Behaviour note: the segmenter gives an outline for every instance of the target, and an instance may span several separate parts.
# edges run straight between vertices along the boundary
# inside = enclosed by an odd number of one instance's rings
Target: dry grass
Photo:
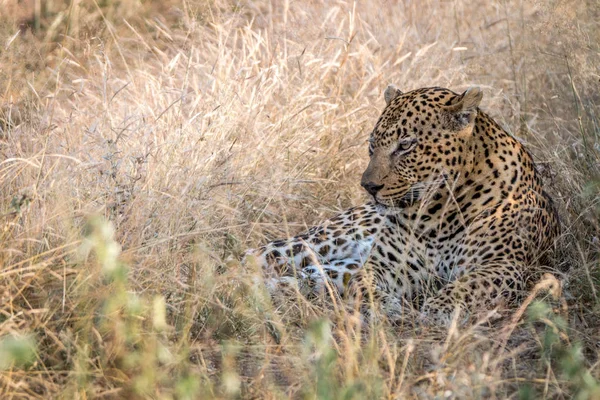
[[[0,398],[406,398],[598,398],[600,321],[598,249],[600,222],[599,5],[592,1],[451,1],[401,2],[234,1],[162,2],[30,1],[1,0],[0,96]],[[527,141],[546,177],[546,184],[560,207],[564,232],[556,262],[568,309],[559,317],[542,303],[535,303],[519,326],[502,329],[511,318],[438,333],[411,323],[395,328],[383,323],[361,331],[356,318],[300,299],[270,301],[252,278],[258,274],[222,260],[267,240],[298,231],[366,198],[358,183],[367,159],[365,141],[383,105],[382,90],[392,81],[405,90],[436,84],[458,90],[477,84],[485,90],[483,105],[506,129]]]

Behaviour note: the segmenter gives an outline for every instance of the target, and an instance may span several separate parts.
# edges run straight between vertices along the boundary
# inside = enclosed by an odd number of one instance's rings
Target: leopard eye
[[[417,141],[416,137],[411,139],[403,140],[401,140],[398,144],[396,150],[391,154],[395,156],[402,154],[407,152],[413,148]]]
[[[399,143],[397,150],[403,151],[407,151],[408,150],[412,147],[412,143],[408,142],[406,143]]]
[[[367,140],[369,145],[368,146],[368,154],[370,158],[372,156],[374,152],[373,147],[374,139],[372,138],[370,138]]]

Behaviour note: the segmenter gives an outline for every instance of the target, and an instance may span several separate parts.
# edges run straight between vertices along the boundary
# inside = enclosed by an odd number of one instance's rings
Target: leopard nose
[[[367,182],[365,183],[361,183],[361,185],[367,192],[373,196],[375,196],[379,190],[381,190],[384,186],[383,184],[379,185],[376,184],[371,182]]]

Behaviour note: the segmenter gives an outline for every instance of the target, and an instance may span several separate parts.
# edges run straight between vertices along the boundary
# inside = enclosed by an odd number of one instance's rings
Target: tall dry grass
[[[594,1],[335,1],[234,1],[98,2],[91,0],[17,2],[0,0],[0,96],[0,369],[0,397],[5,398],[475,398],[598,398],[600,317],[598,251],[600,184],[599,152],[600,8]],[[383,106],[382,91],[392,81],[404,90],[437,85],[459,90],[478,84],[486,93],[482,107],[529,145],[559,206],[564,230],[553,272],[562,280],[566,307],[555,313],[547,303],[534,303],[518,325],[504,329],[510,318],[436,332],[407,320],[405,326],[393,327],[381,322],[362,330],[357,318],[299,298],[270,300],[254,279],[259,273],[224,260],[262,242],[298,231],[366,198],[359,186],[359,176],[367,162],[366,139]]]

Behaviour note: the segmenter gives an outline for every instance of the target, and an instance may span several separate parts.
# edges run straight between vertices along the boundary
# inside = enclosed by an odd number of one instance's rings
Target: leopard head
[[[472,166],[473,160],[472,140],[476,117],[479,111],[478,107],[482,98],[482,91],[476,87],[471,87],[461,94],[442,88],[426,88],[404,93],[391,84],[384,92],[386,105],[370,136],[369,143],[370,162],[362,177],[361,184],[380,206],[387,207],[396,207],[403,208],[415,203],[427,192],[435,191],[457,178]]]

